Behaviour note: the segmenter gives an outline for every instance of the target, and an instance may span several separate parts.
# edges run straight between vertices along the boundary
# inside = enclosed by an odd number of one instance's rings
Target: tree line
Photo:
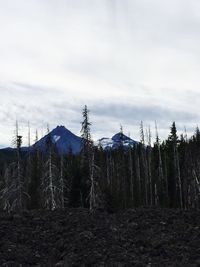
[[[115,149],[104,149],[101,147],[94,146],[91,136],[89,113],[86,105],[83,110],[83,119],[81,132],[82,142],[81,152],[77,155],[74,155],[71,150],[67,155],[59,155],[56,148],[49,135],[46,146],[46,152],[41,152],[38,148],[33,152],[25,153],[21,150],[22,138],[18,132],[18,125],[16,125],[15,148],[15,158],[12,162],[8,162],[5,158],[1,159],[0,176],[0,208],[9,212],[14,211],[21,211],[25,209],[46,209],[51,210],[60,209],[64,209],[68,207],[85,207],[91,210],[100,209],[111,211],[118,209],[123,209],[143,206],[156,207],[164,207],[186,209],[199,209],[200,205],[200,131],[197,127],[193,136],[189,138],[185,135],[178,136],[175,121],[171,126],[169,135],[167,139],[161,142],[158,133],[156,125],[156,140],[152,146],[151,129],[145,132],[142,122],[140,128],[141,140],[133,146],[124,147],[123,142],[123,132],[121,128],[121,141],[119,147]]]

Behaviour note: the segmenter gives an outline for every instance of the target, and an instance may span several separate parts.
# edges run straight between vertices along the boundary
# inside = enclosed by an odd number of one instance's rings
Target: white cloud
[[[181,128],[184,124],[190,128],[192,124],[198,124],[198,104],[197,100],[200,81],[199,71],[200,51],[200,38],[199,33],[200,19],[199,14],[200,4],[198,0],[172,0],[163,2],[159,0],[85,0],[28,0],[0,0],[0,34],[1,38],[0,47],[0,96],[1,100],[0,115],[1,128],[0,133],[1,143],[9,145],[10,135],[15,118],[23,122],[30,120],[35,128],[49,121],[52,126],[63,123],[78,134],[80,128],[81,108],[85,103],[92,107],[105,103],[111,107],[123,106],[144,107],[151,107],[159,106],[162,110],[170,109]],[[94,122],[94,136],[98,137],[105,134],[110,135],[117,131],[120,123],[124,124],[134,137],[139,138],[136,132],[137,122],[131,123],[130,118],[120,117],[117,111],[114,119],[112,112],[96,116],[92,114],[91,107],[91,115]],[[170,115],[164,126],[160,121],[163,136],[167,135],[166,128],[170,127]],[[151,123],[148,114],[140,111],[145,124]],[[191,121],[193,114],[197,114],[195,122]],[[185,115],[185,119],[180,115],[180,111]],[[136,114],[139,121],[140,114]]]

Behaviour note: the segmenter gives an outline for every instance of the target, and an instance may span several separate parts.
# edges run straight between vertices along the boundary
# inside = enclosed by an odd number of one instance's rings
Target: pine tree
[[[90,128],[91,124],[89,120],[89,111],[86,105],[85,106],[82,113],[83,117],[83,119],[81,131],[82,142],[81,153],[81,193],[80,191],[81,199],[81,205],[84,207],[88,207],[89,209],[90,203],[89,199],[90,197],[90,191],[91,181],[90,177],[92,172],[91,165],[92,167],[92,156],[93,144],[91,138]]]
[[[183,203],[182,188],[182,184],[180,174],[179,154],[178,151],[178,139],[176,126],[174,121],[171,127],[171,131],[168,139],[168,143],[171,147],[172,148],[173,164],[172,163],[173,169],[173,175],[171,179],[171,186],[175,188],[171,188],[171,192],[173,192],[172,199],[171,199],[173,203],[174,206],[180,206],[180,208],[183,208]]]

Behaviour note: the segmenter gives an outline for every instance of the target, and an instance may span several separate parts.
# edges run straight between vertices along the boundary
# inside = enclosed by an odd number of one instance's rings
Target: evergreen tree
[[[83,117],[83,119],[81,131],[82,142],[81,153],[81,186],[80,190],[81,190],[80,194],[81,200],[81,205],[84,207],[88,207],[89,209],[90,204],[89,197],[90,193],[90,189],[91,183],[90,176],[92,172],[92,158],[93,144],[91,138],[90,128],[91,124],[89,120],[89,111],[86,105],[85,106],[82,113]]]
[[[179,141],[178,139],[176,126],[174,121],[171,127],[171,131],[168,140],[168,145],[171,152],[171,154],[173,161],[171,161],[171,175],[169,178],[169,190],[171,193],[171,206],[183,208],[182,189],[182,184],[180,174],[180,167],[179,160],[178,145]]]

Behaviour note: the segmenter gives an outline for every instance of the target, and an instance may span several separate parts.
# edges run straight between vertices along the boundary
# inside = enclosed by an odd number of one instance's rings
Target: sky
[[[119,131],[121,123],[125,134],[130,135],[134,140],[139,140],[139,130],[140,120],[147,127],[151,126],[153,137],[154,133],[154,122],[157,121],[160,138],[166,138],[174,120],[180,133],[187,129],[188,134],[192,134],[200,121],[199,103],[200,95],[200,0],[170,0],[166,1],[154,0],[30,0],[0,0],[0,136],[0,147],[10,146],[14,130],[15,121],[18,120],[20,132],[23,136],[25,146],[27,142],[27,124],[30,120],[32,138],[33,142],[36,128],[40,137],[46,133],[46,126],[48,122],[51,130],[58,125],[64,125],[75,134],[80,135],[82,115],[82,109],[86,103],[90,111],[91,129],[93,138],[110,137]]]

